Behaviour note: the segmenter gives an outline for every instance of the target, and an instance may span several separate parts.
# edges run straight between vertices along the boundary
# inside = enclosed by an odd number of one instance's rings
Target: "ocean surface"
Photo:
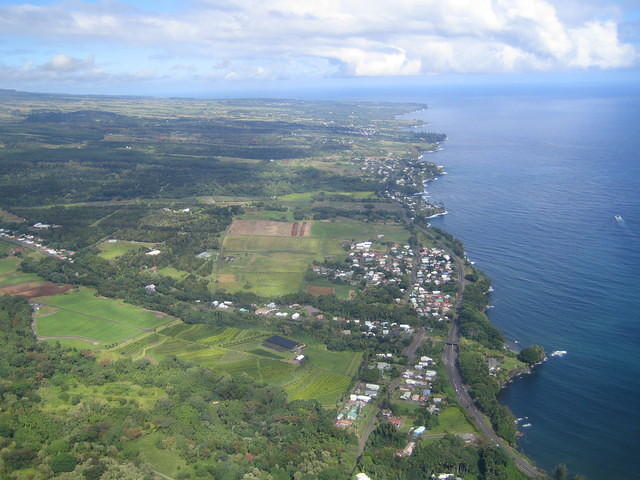
[[[585,474],[590,480],[640,477],[640,96],[600,94],[472,95],[426,95],[419,99],[429,104],[430,109],[410,115],[430,123],[425,129],[449,134],[442,151],[424,157],[446,167],[448,173],[426,187],[434,200],[443,202],[450,213],[431,222],[461,238],[471,260],[491,277],[495,291],[492,295],[490,318],[508,337],[523,346],[539,342],[547,351],[568,350],[564,358],[551,358],[531,375],[518,379],[504,391],[501,400],[519,417],[527,417],[532,426],[524,429],[519,447],[546,470],[564,462],[572,472]],[[618,223],[613,216],[620,215],[625,219]]]

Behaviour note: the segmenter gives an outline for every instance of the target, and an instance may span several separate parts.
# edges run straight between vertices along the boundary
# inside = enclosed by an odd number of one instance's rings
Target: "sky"
[[[614,80],[634,82],[640,78],[640,0],[183,0],[14,1],[0,0],[0,88],[47,92],[176,95],[199,95],[213,92],[350,85],[434,85],[481,82],[505,83],[558,81],[575,82]]]

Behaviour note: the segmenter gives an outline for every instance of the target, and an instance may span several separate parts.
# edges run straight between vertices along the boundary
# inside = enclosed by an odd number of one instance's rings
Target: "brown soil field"
[[[229,229],[229,234],[238,235],[251,235],[270,236],[293,237],[298,237],[309,236],[311,228],[308,222],[283,222],[267,220],[235,220]]]
[[[216,278],[219,282],[224,283],[232,283],[236,281],[236,277],[235,274],[218,274]]]
[[[50,296],[64,293],[72,289],[73,285],[64,285],[47,282],[28,282],[25,283],[0,287],[0,294],[4,294],[16,296],[22,296],[28,298],[32,298],[46,296]]]
[[[316,296],[323,295],[327,295],[334,294],[335,292],[334,288],[330,287],[325,287],[311,285],[307,287],[306,292]]]

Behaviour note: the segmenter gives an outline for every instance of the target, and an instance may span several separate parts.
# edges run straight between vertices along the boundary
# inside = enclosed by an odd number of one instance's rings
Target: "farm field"
[[[290,201],[294,202],[299,201],[311,201],[315,197],[321,193],[321,191],[310,191],[312,192],[293,193],[279,197],[279,200],[287,202]],[[336,192],[323,192],[328,196],[342,196],[357,199],[375,198],[375,192],[371,191],[357,192],[349,192],[340,191]]]
[[[38,335],[47,339],[72,340],[83,340],[95,346],[102,346],[116,342],[120,342],[166,323],[172,319],[164,315],[127,304],[119,300],[96,297],[93,290],[86,288],[80,288],[63,294],[38,298],[38,302],[45,306],[35,317],[36,330]]]
[[[108,240],[100,243],[97,247],[101,252],[99,256],[107,260],[111,260],[119,257],[127,253],[144,247],[148,248],[153,246],[155,244],[149,243],[118,240],[115,243]]]
[[[329,238],[344,240],[354,240],[358,241],[373,240],[377,239],[377,235],[385,235],[379,240],[387,242],[405,243],[409,238],[409,232],[402,225],[396,224],[370,223],[347,220],[340,221],[320,222],[314,222],[311,231],[312,237]]]
[[[44,295],[50,295],[63,293],[71,288],[71,286],[51,283],[45,281],[37,275],[32,273],[25,273],[18,270],[21,260],[19,257],[7,257],[0,260],[0,295],[3,294],[32,298]]]
[[[200,324],[196,325],[177,324],[150,336],[115,350],[136,357],[144,350],[149,358],[156,361],[168,356],[174,356],[184,361],[192,362],[219,372],[231,375],[247,375],[259,381],[283,387],[291,399],[317,399],[323,406],[332,407],[348,389],[362,359],[362,352],[329,352],[324,345],[313,344],[305,348],[304,352],[309,358],[309,362],[301,365],[291,362],[293,354],[289,352],[278,352],[262,346],[265,339],[274,333],[256,329],[242,329],[231,327],[214,327]]]

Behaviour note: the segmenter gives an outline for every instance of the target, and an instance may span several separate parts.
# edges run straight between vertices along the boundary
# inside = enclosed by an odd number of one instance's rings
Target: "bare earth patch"
[[[233,274],[218,274],[216,278],[220,283],[234,283],[236,280],[236,276]]]
[[[3,294],[15,296],[22,296],[28,298],[32,298],[62,294],[72,289],[73,285],[62,285],[49,282],[28,282],[25,283],[0,287],[0,294]]]
[[[325,287],[311,285],[307,287],[306,292],[316,296],[323,295],[330,295],[335,293],[335,289],[331,287]]]
[[[229,234],[236,235],[249,235],[270,236],[293,237],[301,237],[310,235],[310,225],[306,222],[283,222],[267,220],[234,220],[229,230]]]

